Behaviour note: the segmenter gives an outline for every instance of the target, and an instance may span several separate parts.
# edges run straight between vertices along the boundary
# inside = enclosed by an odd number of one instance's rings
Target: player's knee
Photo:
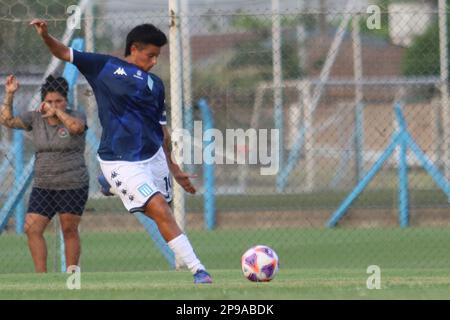
[[[171,222],[172,218],[173,219],[171,214],[170,211],[168,211],[162,208],[157,208],[159,209],[153,209],[149,211],[147,211],[153,220],[154,220],[159,223],[166,223]]]
[[[158,194],[157,194],[150,200],[146,207],[145,212],[154,220],[159,222],[170,221],[172,218],[172,216],[170,208],[162,195]]]

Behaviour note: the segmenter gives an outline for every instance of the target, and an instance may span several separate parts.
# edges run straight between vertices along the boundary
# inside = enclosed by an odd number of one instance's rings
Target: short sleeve
[[[30,131],[32,130],[33,114],[36,111],[27,111],[20,113],[17,117],[23,122],[26,127],[25,131]]]
[[[70,48],[70,55],[71,63],[73,63],[85,77],[90,78],[94,78],[100,73],[104,66],[110,58],[110,56],[101,54],[83,52]]]

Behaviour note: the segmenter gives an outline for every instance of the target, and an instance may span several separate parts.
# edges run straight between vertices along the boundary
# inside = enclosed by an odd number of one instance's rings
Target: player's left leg
[[[97,178],[100,185],[100,190],[103,195],[108,196],[114,196],[115,194],[112,187],[111,186],[103,174],[102,172]]]

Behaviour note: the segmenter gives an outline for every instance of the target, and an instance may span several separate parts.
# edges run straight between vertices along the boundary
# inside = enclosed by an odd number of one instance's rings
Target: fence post
[[[180,37],[180,7],[179,0],[169,0],[169,5],[170,25],[169,32],[170,54],[170,86],[171,108],[171,126],[173,131],[181,130],[183,128],[182,105],[182,57]],[[183,231],[185,228],[185,201],[183,188],[179,184],[175,183],[173,184],[174,196],[174,216],[179,226]],[[181,140],[177,141],[173,141],[173,152],[180,167],[183,171],[183,163],[182,159],[178,159],[182,142]]]
[[[284,130],[283,95],[282,84],[283,80],[282,69],[282,48],[281,44],[282,40],[281,29],[280,6],[279,0],[272,0],[272,44],[273,66],[274,101],[274,117],[275,129],[279,130],[279,153],[279,167],[283,167],[284,161]],[[277,176],[277,192],[281,193],[283,190],[284,181],[281,181],[281,177],[279,173]]]
[[[192,70],[191,47],[191,43],[189,19],[189,0],[181,0],[181,31],[182,63],[183,85],[183,106],[184,114],[183,112],[184,128],[189,132],[192,137],[193,135],[193,110],[192,87]],[[193,173],[194,169],[194,165],[190,164],[185,166],[188,172]],[[192,157],[192,151],[191,153],[191,159]]]
[[[214,164],[208,163],[203,158],[204,185],[204,208],[205,226],[208,231],[214,229],[216,223],[215,200],[215,171]],[[208,130],[213,129],[214,125],[213,118],[209,107],[205,99],[201,99],[198,104],[198,106],[202,114],[203,126],[203,133]],[[212,138],[208,141],[203,141],[204,150],[209,143],[214,143]]]
[[[407,142],[404,137],[407,130],[406,124],[404,119],[402,115],[402,107],[400,103],[396,103],[395,109],[399,131],[401,132],[402,138],[399,143],[398,164],[398,191],[399,199],[398,197],[399,213],[399,223],[401,228],[409,227],[409,200],[408,177],[407,148]]]
[[[439,0],[439,28],[440,50],[440,69],[441,91],[442,114],[443,124],[443,132],[444,170],[444,174],[447,179],[450,179],[450,107],[449,102],[448,79],[448,32],[447,19],[446,0]]]
[[[355,88],[355,135],[354,139],[355,153],[354,151],[355,159],[355,177],[356,183],[362,178],[363,170],[363,153],[362,136],[364,131],[362,119],[363,105],[363,92],[362,83],[363,73],[362,54],[360,30],[360,17],[357,13],[352,20],[353,53]]]
[[[15,169],[14,173],[15,177],[14,189],[18,188],[21,179],[23,179],[24,160],[23,156],[24,150],[24,135],[22,130],[15,130],[13,135],[15,150],[15,159],[14,163],[15,165]],[[15,210],[15,225],[17,234],[24,234],[25,214],[25,204],[23,196],[19,201]]]

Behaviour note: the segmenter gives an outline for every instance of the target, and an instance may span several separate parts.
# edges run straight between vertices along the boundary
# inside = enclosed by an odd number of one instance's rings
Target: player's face
[[[148,72],[151,68],[157,64],[157,60],[160,54],[161,48],[151,44],[146,45],[138,46],[134,46],[133,45],[131,53],[134,61],[137,66],[144,70]],[[134,51],[133,48],[134,47]]]
[[[44,101],[49,104],[53,107],[64,111],[66,109],[67,105],[67,101],[64,96],[57,92],[48,92],[45,97],[45,99]]]

